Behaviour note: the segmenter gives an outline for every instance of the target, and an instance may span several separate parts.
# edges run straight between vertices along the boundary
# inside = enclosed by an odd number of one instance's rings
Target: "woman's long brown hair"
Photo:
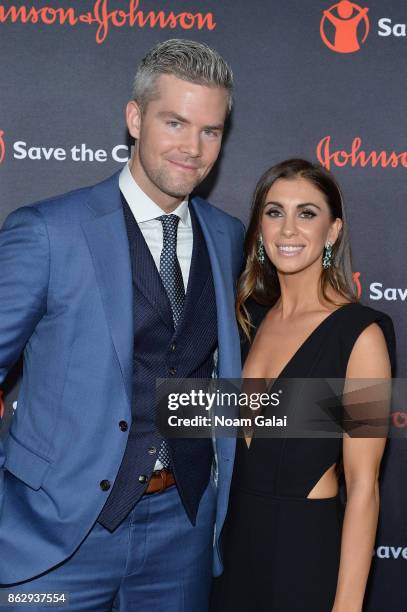
[[[332,174],[319,165],[302,159],[291,159],[282,162],[268,169],[261,177],[258,182],[254,193],[250,219],[245,241],[245,267],[238,282],[236,312],[238,321],[245,335],[250,339],[251,320],[245,303],[250,298],[263,305],[272,306],[276,303],[281,294],[279,281],[276,269],[265,253],[265,260],[263,264],[259,263],[257,255],[259,237],[262,216],[267,194],[275,181],[281,178],[288,179],[303,178],[307,180],[325,196],[331,215],[332,222],[339,217],[342,221],[342,229],[332,249],[332,266],[326,270],[322,268],[322,254],[321,261],[320,291],[322,297],[329,302],[334,303],[327,292],[329,286],[348,301],[357,301],[351,263],[351,256],[346,219],[344,214],[343,201],[340,189]]]

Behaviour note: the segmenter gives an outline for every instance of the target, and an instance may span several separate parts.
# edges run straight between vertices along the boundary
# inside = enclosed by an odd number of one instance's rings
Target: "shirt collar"
[[[119,187],[129,206],[137,222],[140,223],[154,219],[166,213],[150,198],[144,192],[139,186],[132,175],[128,164],[125,164],[119,176]],[[182,224],[190,227],[190,216],[188,206],[188,197],[179,204],[179,206],[171,213],[178,216]]]

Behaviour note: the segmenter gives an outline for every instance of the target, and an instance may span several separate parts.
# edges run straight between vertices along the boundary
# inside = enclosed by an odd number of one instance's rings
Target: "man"
[[[24,348],[24,375],[15,416],[0,454],[0,544],[1,556],[0,581],[5,591],[39,593],[69,593],[68,609],[88,612],[117,609],[121,611],[207,611],[215,510],[219,532],[225,518],[235,442],[225,439],[217,443],[218,475],[217,507],[212,467],[214,456],[211,440],[163,440],[156,426],[155,383],[157,378],[209,378],[214,370],[216,351],[218,377],[240,376],[240,348],[234,314],[234,285],[241,266],[243,231],[242,223],[189,193],[208,175],[219,154],[225,122],[231,106],[232,74],[224,59],[205,45],[183,40],[169,40],[152,49],[139,66],[135,80],[133,100],[127,105],[127,126],[137,145],[129,166],[102,183],[15,211],[8,217],[0,236],[0,384]],[[216,552],[215,571],[220,572],[220,561]]]

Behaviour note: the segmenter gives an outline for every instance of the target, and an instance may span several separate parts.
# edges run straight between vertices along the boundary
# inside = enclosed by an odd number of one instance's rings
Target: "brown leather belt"
[[[175,478],[173,473],[171,470],[163,469],[162,470],[154,471],[149,481],[145,494],[161,493],[168,488],[175,485]]]

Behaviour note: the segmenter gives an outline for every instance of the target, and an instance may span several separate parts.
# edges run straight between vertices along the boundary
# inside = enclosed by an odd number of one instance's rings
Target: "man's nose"
[[[201,153],[201,145],[200,134],[192,130],[188,130],[188,132],[184,134],[184,136],[180,146],[181,151],[186,154],[190,157],[199,157]]]

